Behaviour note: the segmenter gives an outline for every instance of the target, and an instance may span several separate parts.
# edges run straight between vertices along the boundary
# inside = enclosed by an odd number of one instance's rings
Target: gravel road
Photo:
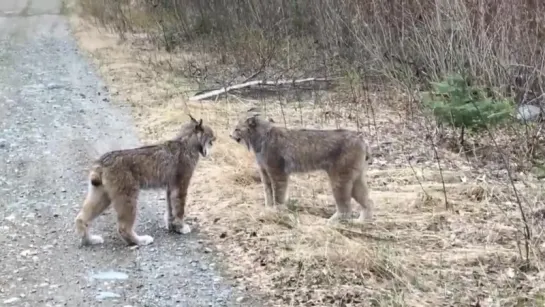
[[[85,196],[87,171],[91,160],[107,150],[139,145],[127,110],[117,109],[110,104],[105,88],[92,68],[78,51],[64,16],[58,14],[61,10],[60,0],[3,0],[0,7],[0,306],[261,306],[234,288],[218,274],[213,253],[201,246],[198,235],[181,236],[167,233],[163,225],[164,201],[162,192],[146,192],[141,195],[138,231],[155,237],[155,242],[147,247],[129,248],[119,238],[115,229],[115,215],[111,209],[94,224],[93,231],[104,236],[105,242],[103,246],[81,247],[74,231],[73,221]]]

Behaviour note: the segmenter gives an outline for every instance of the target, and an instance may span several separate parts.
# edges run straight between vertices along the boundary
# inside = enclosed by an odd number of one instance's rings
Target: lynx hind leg
[[[90,184],[89,185],[88,191],[82,207],[75,219],[76,231],[81,238],[81,245],[91,245],[100,244],[104,242],[101,236],[90,234],[89,229],[91,222],[108,208],[111,202],[106,192],[103,187],[96,187]]]
[[[150,235],[139,235],[134,231],[137,214],[137,198],[138,192],[133,192],[133,195],[116,196],[113,200],[113,206],[117,213],[118,223],[118,233],[128,245],[146,245],[150,244],[155,240]]]
[[[336,211],[328,220],[328,224],[336,223],[337,222],[351,219],[351,206],[350,202],[352,198],[353,179],[349,178],[344,178],[340,176],[330,175],[330,181],[333,193],[334,198],[336,203]]]
[[[169,222],[168,227],[169,231],[170,231],[182,234],[187,234],[191,232],[190,226],[184,222],[185,212],[185,208],[188,188],[190,180],[186,179],[181,182],[177,188],[170,189],[170,195],[169,195],[171,206],[171,210],[172,217]]]
[[[355,180],[352,190],[352,196],[360,206],[360,213],[359,217],[357,221],[360,223],[373,220],[373,205],[372,201],[369,197],[369,190],[367,182],[365,177],[365,173],[361,173],[363,174]]]

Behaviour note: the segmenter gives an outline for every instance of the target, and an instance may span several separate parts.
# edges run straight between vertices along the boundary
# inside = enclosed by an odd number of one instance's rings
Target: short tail
[[[369,145],[366,140],[365,141],[364,134],[361,132],[359,132],[358,135],[360,137],[361,143],[362,146],[365,154],[365,158],[364,159],[367,163],[368,164],[372,164],[373,160],[370,146]]]
[[[98,187],[102,185],[102,169],[101,167],[97,165],[98,166],[94,166],[90,172],[89,177],[90,181],[93,186]]]
[[[365,150],[365,160],[367,163],[369,165],[373,163],[373,160],[370,148],[367,144]]]

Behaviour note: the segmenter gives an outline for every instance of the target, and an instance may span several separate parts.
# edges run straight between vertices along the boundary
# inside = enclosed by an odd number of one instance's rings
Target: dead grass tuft
[[[481,174],[472,173],[464,158],[455,157],[446,150],[439,153],[446,162],[441,176],[430,150],[418,129],[397,120],[393,110],[375,105],[375,125],[368,125],[365,131],[377,146],[376,159],[369,172],[372,196],[376,209],[376,221],[368,225],[342,225],[328,228],[325,219],[334,212],[333,199],[325,176],[319,173],[293,176],[288,211],[265,210],[262,187],[249,151],[228,138],[229,132],[241,112],[248,110],[248,103],[230,99],[215,102],[187,103],[184,94],[191,89],[191,84],[165,71],[158,73],[150,68],[151,59],[161,58],[155,52],[126,43],[118,44],[115,36],[101,32],[77,19],[73,19],[75,32],[81,47],[92,55],[109,86],[110,94],[130,104],[143,141],[147,143],[165,139],[175,134],[180,124],[187,120],[187,111],[211,125],[217,134],[217,143],[210,157],[201,160],[190,188],[188,215],[196,218],[218,252],[224,254],[231,275],[242,283],[269,296],[272,306],[467,306],[479,301],[482,306],[527,306],[544,299],[545,283],[537,260],[535,268],[523,272],[519,267],[520,218],[507,185],[499,181],[485,180]],[[290,105],[265,104],[267,112],[279,125],[315,127],[334,127],[339,123],[322,115],[332,110],[345,117],[355,112],[325,103],[317,105],[313,103],[301,104],[296,108]],[[516,184],[526,198],[542,202],[539,183],[534,181],[528,185]],[[532,245],[533,257],[538,260],[543,249],[538,235]],[[453,210],[444,210],[443,182]],[[357,125],[354,121],[345,120],[343,126],[353,128]],[[375,103],[380,104],[381,97],[377,96]]]

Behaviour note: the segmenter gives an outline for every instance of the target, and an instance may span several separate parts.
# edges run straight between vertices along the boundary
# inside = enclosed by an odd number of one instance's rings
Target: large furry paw
[[[104,241],[102,237],[97,235],[89,235],[87,236],[86,236],[81,239],[81,244],[85,246],[90,245],[96,245],[104,243]]]
[[[366,210],[361,212],[356,222],[361,224],[373,222],[374,218],[372,212],[368,210]]]
[[[343,221],[347,221],[351,219],[351,214],[349,213],[342,213],[336,212],[327,220],[327,224],[330,225],[331,225],[343,222]]]
[[[183,222],[177,222],[179,223],[174,222],[172,224],[171,222],[168,226],[169,231],[170,231],[181,234],[187,234],[191,232],[191,229],[189,225]]]
[[[138,236],[136,237],[137,245],[142,245],[140,246],[147,245],[148,245],[154,242],[154,238],[148,235],[141,235],[143,236]]]
[[[182,227],[181,228],[180,232],[183,234],[188,234],[192,231],[191,230],[190,226],[184,223]]]

